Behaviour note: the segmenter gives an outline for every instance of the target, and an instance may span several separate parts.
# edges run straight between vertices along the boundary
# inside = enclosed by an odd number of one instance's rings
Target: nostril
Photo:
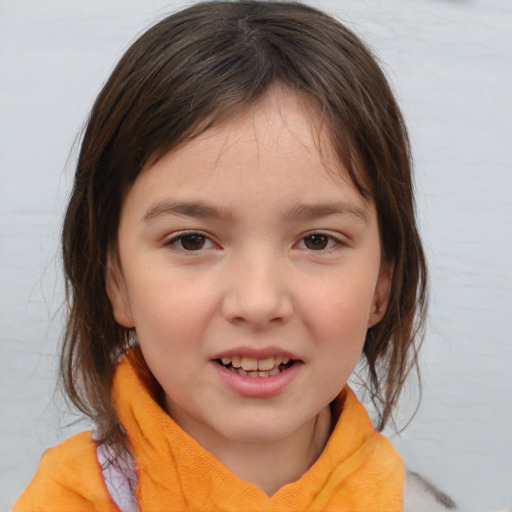
[[[232,324],[250,324],[258,328],[284,323],[293,315],[293,307],[291,298],[286,290],[286,287],[274,282],[265,284],[261,282],[254,283],[255,278],[253,275],[251,282],[229,288],[223,298],[221,307],[223,316]]]

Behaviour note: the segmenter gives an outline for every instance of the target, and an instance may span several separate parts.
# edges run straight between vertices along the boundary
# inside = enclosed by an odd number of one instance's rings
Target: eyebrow
[[[197,202],[184,202],[162,201],[151,206],[145,213],[141,219],[146,222],[164,215],[177,215],[201,218],[218,218],[227,220],[233,217],[231,210],[224,208],[220,208],[216,206]]]
[[[205,219],[210,218],[217,218],[223,220],[229,220],[234,217],[233,210],[226,208],[222,208],[217,206],[199,202],[184,202],[162,201],[156,203],[149,208],[142,217],[142,221],[146,222],[165,215],[178,215]],[[367,212],[363,207],[344,202],[329,202],[331,203],[308,204],[299,204],[283,215],[283,221],[298,220],[306,220],[317,219],[337,215],[352,216],[362,221],[366,224],[369,222]]]
[[[308,204],[301,204],[294,207],[284,216],[285,220],[294,219],[302,219],[307,220],[339,215],[347,216],[347,215],[355,217],[368,225],[369,221],[367,211],[365,208],[350,203],[342,202],[330,202],[332,203]]]

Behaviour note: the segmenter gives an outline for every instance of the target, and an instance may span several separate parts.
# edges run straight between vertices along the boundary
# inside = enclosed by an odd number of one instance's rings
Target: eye
[[[299,247],[314,251],[321,251],[330,249],[340,244],[341,242],[335,238],[329,235],[320,233],[311,233],[301,239],[299,243]]]
[[[196,232],[188,232],[186,233],[182,233],[176,236],[169,241],[166,245],[171,245],[178,249],[186,251],[198,251],[214,247],[213,242],[203,234]]]

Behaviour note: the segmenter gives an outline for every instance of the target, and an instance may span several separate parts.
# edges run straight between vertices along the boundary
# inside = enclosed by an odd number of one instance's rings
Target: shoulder
[[[452,499],[418,474],[406,470],[404,484],[404,512],[444,512],[458,509]]]
[[[86,476],[91,477],[93,473],[98,473],[98,465],[96,457],[96,444],[93,440],[91,432],[82,432],[71,437],[60,444],[45,451],[42,457],[34,478],[43,478],[46,480],[55,480],[67,484],[79,481],[80,477]]]
[[[57,463],[69,463],[70,460],[75,460],[77,456],[79,457],[94,454],[96,448],[96,444],[93,439],[92,431],[84,431],[70,437],[58,445],[48,449],[44,453],[42,457],[41,462],[45,461]]]
[[[93,439],[91,432],[83,432],[73,436],[57,446],[47,450],[43,455],[34,477],[13,507],[13,512],[52,510],[56,512],[73,510],[77,512],[98,510],[117,511],[105,487],[96,454],[96,444]]]

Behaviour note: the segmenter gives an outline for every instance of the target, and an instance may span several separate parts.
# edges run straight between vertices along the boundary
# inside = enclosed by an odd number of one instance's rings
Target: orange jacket
[[[126,429],[136,467],[137,482],[136,491],[137,507],[140,512],[185,511],[308,511],[393,512],[402,510],[403,468],[401,459],[389,441],[374,430],[365,410],[348,386],[341,393],[337,403],[343,409],[331,437],[317,462],[298,480],[284,486],[270,497],[254,485],[238,478],[176,425],[172,419],[161,409],[129,358],[125,357],[116,372],[113,395],[120,420]],[[44,454],[35,476],[13,508],[13,512],[28,512],[41,511],[63,512],[120,511],[107,490],[97,456],[96,445],[89,431],[72,437]]]

